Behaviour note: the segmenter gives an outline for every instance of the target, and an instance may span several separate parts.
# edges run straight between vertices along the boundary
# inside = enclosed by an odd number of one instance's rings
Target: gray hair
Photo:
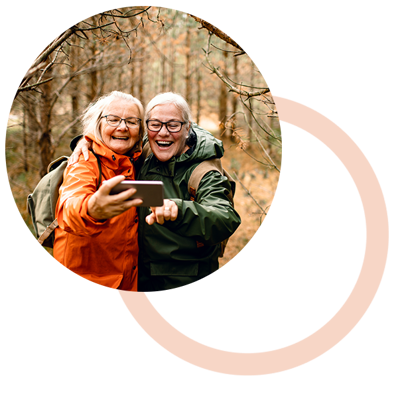
[[[93,133],[96,138],[103,142],[100,130],[101,117],[103,116],[103,110],[115,100],[121,100],[135,104],[139,110],[140,126],[139,135],[140,139],[135,145],[133,149],[134,150],[141,148],[142,141],[145,130],[144,117],[144,109],[142,103],[136,98],[129,94],[118,91],[113,91],[101,97],[96,101],[91,103],[85,110],[82,115],[83,135],[89,133]]]
[[[192,117],[189,105],[183,97],[179,94],[172,92],[164,92],[166,93],[161,93],[157,95],[147,104],[145,116],[145,120],[148,120],[150,118],[150,114],[153,108],[159,105],[169,104],[173,104],[178,109],[182,112],[182,116],[185,123],[192,122]]]

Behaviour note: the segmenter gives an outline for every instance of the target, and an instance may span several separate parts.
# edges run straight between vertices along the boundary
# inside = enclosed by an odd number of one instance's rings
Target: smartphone
[[[131,188],[134,188],[138,191],[128,199],[142,199],[143,203],[139,206],[144,207],[154,207],[163,206],[164,193],[163,182],[159,181],[144,181],[124,180],[113,188],[110,193],[112,195],[122,192]]]

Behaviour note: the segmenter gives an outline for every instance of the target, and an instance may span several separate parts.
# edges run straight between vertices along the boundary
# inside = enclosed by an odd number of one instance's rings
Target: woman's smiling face
[[[175,133],[170,133],[164,124],[159,132],[155,132],[148,129],[148,139],[153,153],[159,161],[165,162],[169,160],[174,156],[179,156],[189,148],[186,144],[186,141],[189,129],[189,124],[184,124],[179,132]],[[173,104],[162,104],[154,107],[150,112],[149,120],[156,120],[164,123],[172,121],[184,122],[182,112]]]
[[[104,117],[103,117],[100,124],[100,130],[102,139],[105,145],[116,153],[119,154],[125,154],[130,151],[139,140],[140,138],[140,123],[132,127],[127,127],[125,121],[122,121],[119,126],[115,127],[109,125]],[[126,101],[122,99],[118,99],[111,102],[103,111],[103,116],[110,115],[117,116],[124,119],[131,118],[140,118],[140,114],[138,106],[131,102]]]

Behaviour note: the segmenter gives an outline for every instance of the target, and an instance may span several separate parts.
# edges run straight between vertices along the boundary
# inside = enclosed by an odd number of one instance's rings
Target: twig
[[[257,140],[257,141],[262,149],[264,154],[265,154],[265,157],[267,160],[273,167],[274,168],[280,172],[279,168],[277,167],[268,153],[262,144],[257,134],[251,127],[247,120],[247,118],[245,114],[244,116],[245,120],[247,125],[248,125],[250,130],[255,136]]]
[[[272,128],[265,122],[264,123],[271,132],[271,133],[261,125],[258,121],[254,113],[250,107],[246,104],[244,99],[240,98],[241,102],[249,112],[255,121],[258,126],[268,135],[274,139],[279,142],[281,142],[281,138],[277,136],[276,135]]]
[[[253,92],[238,89],[230,84],[217,68],[212,64],[209,58],[210,51],[209,51],[211,39],[211,32],[209,35],[208,41],[207,50],[204,50],[205,52],[206,59],[211,71],[216,74],[221,81],[228,87],[230,92],[234,92],[240,95],[240,96],[244,96],[248,98],[250,98],[254,96],[259,96],[266,93],[270,92],[269,88],[266,88],[262,90]]]
[[[56,148],[59,146],[62,139],[68,130],[75,126],[79,121],[81,117],[81,115],[77,117],[70,123],[65,127],[57,138],[57,140],[54,145],[55,149]]]
[[[108,16],[120,18],[131,18],[135,16],[139,15],[148,11],[151,7],[152,6],[150,6],[143,10],[141,10],[135,14],[131,15],[127,15],[130,11],[125,14],[121,15],[117,15],[105,13],[101,13],[101,16]],[[108,12],[114,11],[118,11],[121,12],[118,10],[112,10]]]
[[[252,199],[259,208],[264,215],[267,215],[266,211],[265,211],[252,195],[250,192],[243,184],[240,180],[236,172],[234,170],[234,176],[239,183],[245,191]]]
[[[187,14],[191,17],[196,21],[202,25],[202,27],[209,31],[209,33],[214,34],[222,40],[238,49],[243,53],[245,53],[245,51],[231,38],[223,32],[211,24],[201,19],[190,14]]]
[[[40,85],[44,84],[54,79],[52,78],[50,78],[43,81],[27,86],[18,88],[17,93],[24,91],[31,90],[34,88],[35,88]]]
[[[274,168],[274,166],[269,164],[264,163],[257,159],[253,156],[247,151],[243,148],[241,148],[247,155],[257,162],[265,166],[270,168]]]

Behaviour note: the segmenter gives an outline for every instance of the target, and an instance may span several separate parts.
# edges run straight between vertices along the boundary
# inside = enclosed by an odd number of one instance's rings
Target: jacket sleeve
[[[170,221],[166,222],[167,227],[180,235],[192,237],[205,244],[212,245],[219,243],[232,235],[241,223],[240,217],[229,201],[227,195],[231,188],[228,179],[215,171],[211,171],[204,176],[199,185],[195,202],[189,200],[175,199],[171,199],[177,204],[179,211],[177,219],[174,222]]]
[[[97,161],[94,155],[90,153],[89,161],[79,161],[79,162],[67,167],[64,173],[64,179],[59,191],[60,195],[57,203],[56,212],[56,216],[60,228],[75,235],[88,236],[94,236],[99,234],[108,225],[107,221],[100,221],[95,219],[88,214],[88,200],[96,191],[98,181],[99,173]]]

